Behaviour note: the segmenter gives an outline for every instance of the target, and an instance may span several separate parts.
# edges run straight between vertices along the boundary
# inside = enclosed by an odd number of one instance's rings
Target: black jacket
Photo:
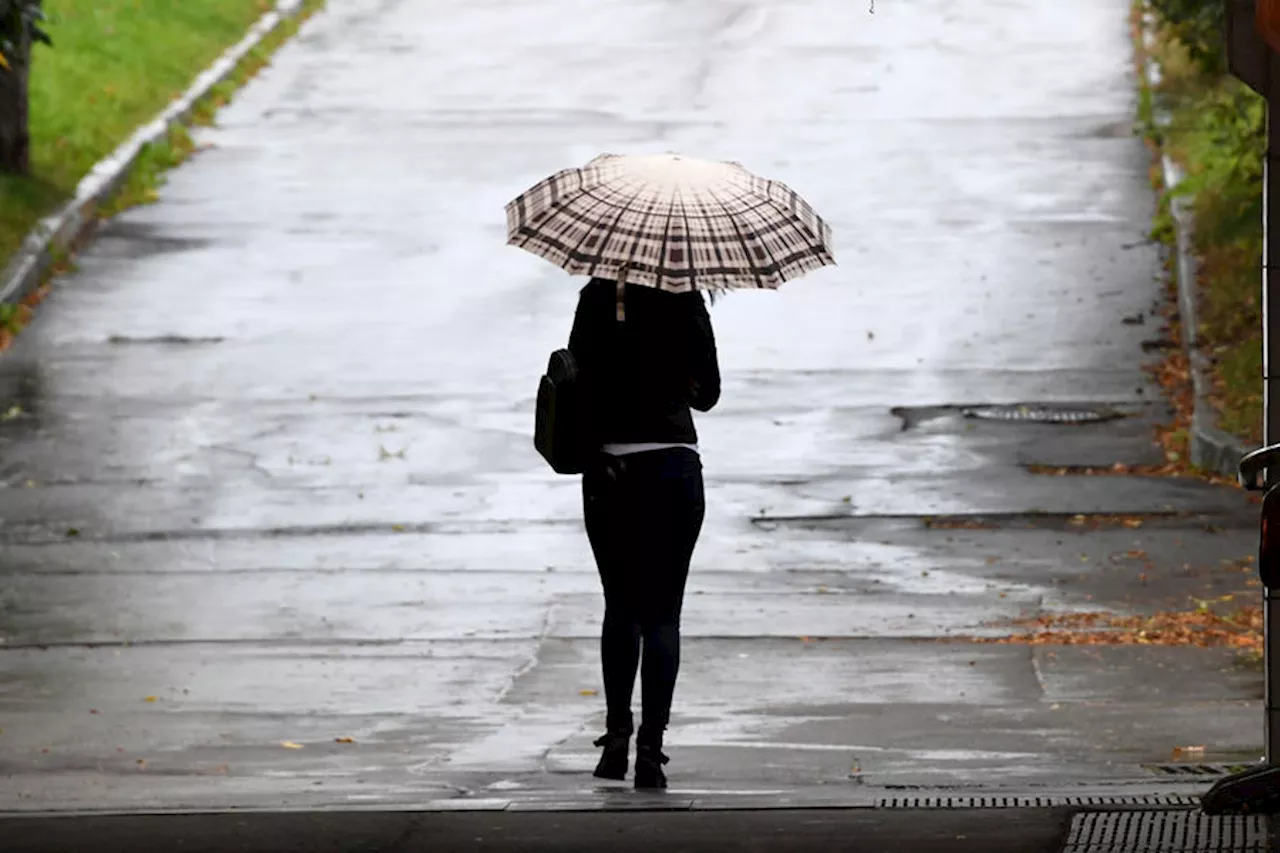
[[[713,332],[703,296],[697,292],[675,294],[628,283],[625,293],[625,322],[616,320],[616,282],[594,277],[581,291],[568,347],[577,363],[587,402],[588,427],[594,444],[633,442],[696,443],[697,435],[689,407],[708,412],[720,397],[720,376]]]

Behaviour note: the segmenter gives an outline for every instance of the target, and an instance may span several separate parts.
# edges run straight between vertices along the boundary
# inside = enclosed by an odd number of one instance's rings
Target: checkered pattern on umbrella
[[[574,274],[617,279],[625,266],[627,281],[671,291],[776,288],[783,282],[835,262],[830,250],[830,227],[787,185],[754,175],[737,163],[707,161],[675,155],[625,156],[605,154],[578,169],[560,170],[507,204],[508,242],[540,256]]]

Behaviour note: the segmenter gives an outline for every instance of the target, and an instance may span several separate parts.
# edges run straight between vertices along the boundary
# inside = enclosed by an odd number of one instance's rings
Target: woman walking
[[[606,599],[601,652],[607,707],[606,733],[595,744],[604,748],[595,776],[625,779],[631,734],[636,733],[635,786],[666,788],[662,747],[680,662],[680,620],[685,584],[705,512],[701,462],[691,409],[710,411],[720,396],[720,376],[713,333],[702,294],[739,288],[772,289],[793,278],[832,263],[829,226],[789,186],[751,174],[739,163],[701,160],[675,154],[632,156],[605,154],[577,169],[561,170],[533,186],[506,205],[508,243],[543,257],[573,274],[593,276],[581,292],[567,352],[554,351],[539,387],[534,444],[558,474],[583,474],[584,519]],[[641,680],[641,722],[635,732],[631,708],[637,669]]]
[[[597,278],[582,288],[568,347],[578,367],[592,452],[583,475],[584,520],[606,599],[600,650],[607,709],[606,734],[595,742],[604,749],[594,775],[610,779],[625,779],[631,734],[636,734],[635,787],[666,788],[662,748],[679,667],[681,609],[691,558],[702,526],[705,504],[697,434],[690,408],[708,412],[719,400],[720,380],[714,336],[703,298],[697,291],[674,293]],[[638,667],[641,679],[641,722],[635,732],[631,706]]]

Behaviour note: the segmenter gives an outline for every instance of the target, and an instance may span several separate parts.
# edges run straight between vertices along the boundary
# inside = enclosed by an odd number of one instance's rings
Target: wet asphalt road
[[[839,265],[772,293],[738,293],[713,308],[726,384],[721,407],[700,420],[710,506],[685,609],[685,661],[670,738],[673,797],[843,796],[869,785],[1048,784],[1159,779],[1140,765],[1168,760],[1174,746],[1204,745],[1206,762],[1258,755],[1261,679],[1223,650],[1137,647],[1051,649],[958,642],[1012,616],[1103,606],[1145,610],[1229,592],[1253,595],[1246,573],[1221,567],[1253,549],[1253,512],[1239,493],[1190,482],[1130,477],[1042,477],[1026,466],[1158,462],[1150,428],[1168,415],[1141,367],[1158,332],[1159,258],[1145,238],[1152,210],[1147,154],[1130,129],[1135,110],[1126,2],[882,2],[746,2],[333,0],[200,139],[210,146],[173,175],[159,202],[110,222],[0,366],[0,391],[21,411],[1,421],[0,810],[429,804],[467,794],[497,804],[598,795],[588,775],[604,710],[595,656],[601,601],[580,521],[578,482],[549,473],[530,445],[533,395],[547,352],[566,340],[579,282],[503,244],[502,203],[548,172],[602,152],[678,151],[734,159],[795,186],[833,223]],[[966,419],[960,406],[1022,402],[1111,408],[1129,417],[1080,427]],[[1073,527],[1074,513],[1146,514],[1144,527]]]

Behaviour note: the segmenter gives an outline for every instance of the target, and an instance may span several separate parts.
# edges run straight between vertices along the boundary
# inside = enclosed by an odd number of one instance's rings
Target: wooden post
[[[0,26],[6,36],[16,47],[6,69],[0,69],[0,171],[18,174],[27,174],[30,168],[29,105],[28,85],[31,54],[31,37],[22,17],[16,13]]]

